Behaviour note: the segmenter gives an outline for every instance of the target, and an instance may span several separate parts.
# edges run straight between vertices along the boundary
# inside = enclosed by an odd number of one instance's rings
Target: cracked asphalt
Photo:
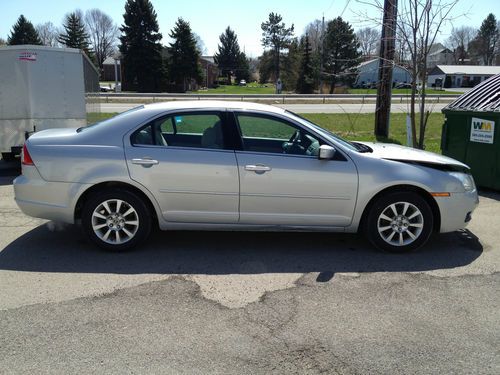
[[[78,228],[26,217],[14,203],[11,182],[17,171],[0,163],[0,374],[61,373],[270,374],[444,374],[500,374],[500,193],[482,192],[480,204],[467,231],[436,236],[428,246],[417,253],[398,255],[377,252],[356,235],[309,233],[170,232],[157,233],[137,251],[125,254],[108,254],[95,249],[84,237]]]

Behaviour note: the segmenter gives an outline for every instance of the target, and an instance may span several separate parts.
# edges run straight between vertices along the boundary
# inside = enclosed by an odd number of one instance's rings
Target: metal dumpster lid
[[[489,111],[500,112],[500,74],[497,74],[482,82],[456,99],[456,100],[451,103],[444,108],[443,107],[443,112],[447,110],[468,111],[482,111],[484,112]]]

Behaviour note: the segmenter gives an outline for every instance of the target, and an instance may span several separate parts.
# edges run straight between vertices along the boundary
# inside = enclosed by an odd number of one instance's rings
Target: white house
[[[375,86],[378,80],[379,63],[379,59],[374,59],[362,63],[357,67],[358,73],[353,87],[371,87]],[[394,65],[392,81],[393,81],[393,86],[399,83],[408,83],[411,81],[411,77],[409,71],[403,67],[398,65]]]
[[[472,87],[492,76],[500,73],[500,66],[487,66],[465,65],[438,65],[430,71],[428,77],[428,86],[432,87],[433,85],[441,87]]]
[[[440,43],[437,43],[432,45],[429,51],[427,58],[427,69],[431,69],[438,65],[442,65],[451,64],[454,62],[454,57],[453,52],[449,49],[445,47]]]

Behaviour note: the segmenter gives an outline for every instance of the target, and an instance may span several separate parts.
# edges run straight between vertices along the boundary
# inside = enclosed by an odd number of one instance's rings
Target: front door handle
[[[134,164],[141,165],[146,167],[159,164],[158,160],[156,160],[149,158],[136,158],[132,159],[132,164]]]
[[[272,169],[271,167],[259,164],[257,165],[247,165],[245,166],[245,170],[249,171],[253,171],[259,173],[263,173],[269,171],[273,170]]]

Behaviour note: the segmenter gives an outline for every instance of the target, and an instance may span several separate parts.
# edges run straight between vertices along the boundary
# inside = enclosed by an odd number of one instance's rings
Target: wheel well
[[[371,208],[378,198],[386,194],[396,192],[407,192],[409,191],[417,193],[420,196],[428,203],[432,211],[434,222],[433,227],[434,225],[433,232],[439,232],[441,223],[440,211],[437,203],[430,193],[419,187],[411,185],[395,185],[387,188],[379,192],[373,197],[371,199],[364,209],[358,231],[364,228],[365,221]]]
[[[121,182],[114,181],[110,181],[97,184],[91,187],[84,192],[80,197],[76,205],[74,218],[76,222],[81,219],[82,210],[86,202],[92,194],[103,190],[112,188],[126,190],[137,195],[139,197],[145,202],[149,209],[152,218],[154,223],[158,226],[158,218],[156,214],[156,211],[151,201],[147,195],[139,189],[129,184]]]

